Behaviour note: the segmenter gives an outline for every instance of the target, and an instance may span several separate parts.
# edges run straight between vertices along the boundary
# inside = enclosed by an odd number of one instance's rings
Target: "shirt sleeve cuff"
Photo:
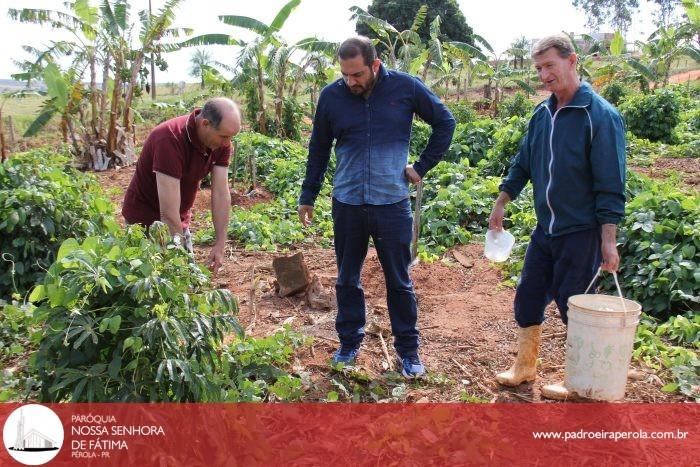
[[[516,193],[506,185],[502,183],[499,187],[499,190],[503,192],[507,193],[510,198],[511,201],[515,200],[518,197],[519,193]]]
[[[621,217],[601,216],[596,216],[599,225],[610,224],[618,225],[621,221]]]
[[[302,192],[300,196],[298,201],[299,205],[306,205],[313,206],[315,203],[315,198],[312,194],[304,192]]]
[[[426,168],[422,165],[420,161],[417,162],[412,165],[414,169],[422,179],[425,175],[427,172]]]

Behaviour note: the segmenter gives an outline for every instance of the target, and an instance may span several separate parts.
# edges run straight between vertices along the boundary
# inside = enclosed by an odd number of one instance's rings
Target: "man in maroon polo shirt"
[[[234,102],[225,98],[215,98],[206,102],[202,109],[195,109],[192,113],[168,120],[155,127],[146,139],[133,176],[125,195],[122,213],[128,223],[149,226],[157,220],[166,223],[176,242],[184,242],[188,250],[192,250],[190,233],[188,228],[192,215],[191,211],[201,180],[211,172],[211,209],[216,239],[206,264],[215,272],[223,262],[231,198],[228,183],[228,166],[231,153],[230,139],[240,131],[241,123],[240,111]]]

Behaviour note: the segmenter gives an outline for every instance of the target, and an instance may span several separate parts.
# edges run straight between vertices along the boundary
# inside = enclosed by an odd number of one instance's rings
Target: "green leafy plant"
[[[690,309],[697,309],[700,302],[700,273],[698,269],[698,252],[700,248],[700,197],[696,194],[684,194],[671,186],[642,179],[644,185],[635,189],[640,191],[627,205],[625,218],[620,226],[619,249],[621,259],[620,272],[628,297],[642,304],[644,310],[655,316],[665,316],[684,312]],[[615,286],[607,279],[604,284],[610,291]]]
[[[292,330],[289,326],[267,337],[258,339],[238,336],[224,349],[225,365],[224,370],[225,378],[222,382],[223,389],[226,393],[225,399],[229,401],[261,401],[273,397],[279,400],[291,401],[299,399],[303,392],[302,382],[299,377],[290,375],[284,370],[290,363],[292,357],[297,349],[310,345],[312,338],[305,336]]]
[[[612,81],[603,87],[600,92],[601,96],[613,105],[617,107],[626,99],[630,92],[628,88],[620,82],[616,81]]]
[[[519,117],[526,117],[532,112],[534,105],[523,92],[516,92],[513,96],[503,100],[498,110],[498,117],[507,120],[514,116]]]
[[[457,162],[463,159],[468,159],[473,167],[481,160],[485,158],[488,150],[493,144],[493,136],[498,124],[493,119],[481,119],[463,124],[457,124],[450,147],[444,157],[444,160],[448,162]]]
[[[29,299],[38,305],[34,315],[45,322],[34,364],[42,384],[41,401],[210,401],[223,399],[222,389],[214,383],[224,363],[221,354],[223,338],[231,329],[243,333],[236,322],[237,302],[228,290],[209,290],[209,274],[195,264],[183,248],[167,243],[170,237],[165,224],[155,223],[150,230],[153,240],[147,238],[141,226],[131,226],[125,231],[99,237],[89,237],[81,242],[75,239],[64,240],[42,284],[33,289]]]
[[[670,381],[660,389],[665,392],[679,392],[700,402],[700,360],[696,351],[700,346],[699,336],[700,330],[700,315],[690,313],[684,316],[671,317],[668,321],[660,324],[658,320],[648,315],[642,315],[638,327],[634,345],[633,358],[641,361],[646,366],[660,373],[663,378]]]
[[[651,94],[645,95],[635,95],[630,97],[621,105],[620,109],[629,130],[637,136],[653,141],[672,142],[673,133],[680,120],[679,100],[677,94],[668,89],[661,89]]]
[[[70,237],[82,238],[119,228],[112,216],[113,205],[100,194],[100,188],[93,177],[67,167],[68,156],[45,148],[15,155],[0,165],[0,265],[0,298],[8,298],[14,293],[22,295],[37,282],[41,280],[46,270],[54,260],[58,247],[63,240]]]
[[[477,114],[470,103],[465,101],[459,102],[451,102],[447,104],[451,112],[457,123],[468,123],[472,121],[477,119],[478,115]]]
[[[501,176],[506,175],[513,159],[518,151],[520,143],[527,130],[528,120],[522,117],[513,116],[504,123],[506,124],[496,130],[493,137],[493,145],[488,149],[486,158],[479,162],[479,167],[482,174],[489,176]]]

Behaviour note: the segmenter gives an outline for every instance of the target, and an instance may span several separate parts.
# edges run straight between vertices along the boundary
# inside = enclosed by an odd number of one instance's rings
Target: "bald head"
[[[205,103],[201,111],[197,116],[197,127],[200,140],[207,147],[213,150],[226,145],[231,141],[229,140],[240,131],[241,123],[241,115],[237,104],[230,99],[223,97],[217,97],[209,100]]]

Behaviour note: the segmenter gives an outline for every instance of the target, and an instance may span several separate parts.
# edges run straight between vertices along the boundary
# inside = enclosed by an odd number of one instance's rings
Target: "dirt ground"
[[[663,179],[668,178],[670,172],[677,172],[685,185],[696,190],[700,188],[700,158],[657,158],[651,167],[631,167],[636,171],[644,174],[652,178]]]
[[[699,80],[700,78],[700,70],[693,70],[688,72],[676,74],[670,77],[669,80],[670,83],[685,83],[690,81]]]
[[[420,263],[411,270],[419,305],[420,355],[433,378],[426,383],[409,385],[407,396],[408,401],[432,402],[458,401],[461,394],[487,401],[521,402],[540,401],[540,385],[564,380],[565,329],[554,306],[549,306],[544,327],[537,381],[514,388],[504,388],[493,382],[493,374],[508,368],[516,353],[516,329],[512,309],[514,290],[501,285],[502,276],[498,268],[483,257],[481,244],[469,244],[457,248],[468,260],[457,263],[451,251],[441,260],[430,264]],[[335,305],[329,310],[312,310],[302,297],[281,298],[274,292],[272,260],[283,253],[249,252],[229,246],[227,261],[214,280],[214,286],[230,289],[238,298],[240,306],[239,320],[249,334],[259,337],[266,336],[288,324],[294,329],[315,338],[312,346],[298,351],[292,369],[310,373],[311,387],[304,400],[323,400],[331,388],[329,382],[332,375],[328,362],[338,344],[334,327]],[[392,365],[395,355],[392,346],[382,271],[374,250],[370,249],[362,276],[367,302],[367,333],[358,361],[359,367],[372,377],[382,377],[388,365],[382,349],[380,332],[386,342]],[[628,382],[627,402],[667,402],[684,400],[681,396],[661,393],[662,380],[651,371],[634,364],[643,374],[641,380]],[[317,275],[326,292],[333,295],[336,270],[333,249],[303,248],[303,252],[311,273]],[[121,200],[134,168],[99,173],[98,177],[116,205],[121,207]],[[204,188],[198,195],[194,215],[209,209],[210,191]],[[270,198],[268,193],[253,200],[240,193],[234,193],[234,203],[246,206]],[[203,260],[208,252],[208,247],[195,247],[198,259]]]

